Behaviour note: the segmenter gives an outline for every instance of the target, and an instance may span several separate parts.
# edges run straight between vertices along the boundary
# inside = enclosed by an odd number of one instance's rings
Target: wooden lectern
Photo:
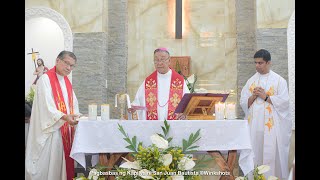
[[[182,113],[186,115],[186,119],[191,120],[214,120],[215,118],[214,114],[215,110],[215,104],[218,102],[225,102],[225,101],[229,94],[225,94],[205,93],[186,93],[178,105],[175,111],[175,113]]]

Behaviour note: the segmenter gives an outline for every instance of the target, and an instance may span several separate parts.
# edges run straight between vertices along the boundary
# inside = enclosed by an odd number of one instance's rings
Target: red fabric
[[[69,129],[69,125],[66,121],[60,128],[63,144],[65,157],[66,165],[67,180],[72,180],[72,179],[74,175],[74,160],[70,157],[69,157],[71,149],[74,133],[74,127],[70,126],[71,128],[71,135]],[[55,103],[58,110],[66,114],[67,114],[67,111],[65,103],[62,92],[56,73],[56,67],[54,66],[53,68],[46,72],[50,80],[50,82],[54,98]],[[67,90],[69,103],[70,114],[74,114],[73,105],[73,98],[72,85],[66,75],[64,78]]]
[[[147,120],[158,120],[158,114],[157,110],[158,100],[158,88],[157,75],[157,71],[155,71],[145,79],[145,101],[147,109],[146,116]],[[181,101],[183,93],[184,79],[180,74],[173,70],[172,71],[169,96],[168,102],[168,111],[167,120],[172,120],[176,119],[174,112],[179,102]]]

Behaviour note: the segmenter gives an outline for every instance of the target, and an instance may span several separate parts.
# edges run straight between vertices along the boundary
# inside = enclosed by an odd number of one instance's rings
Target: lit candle
[[[109,120],[110,119],[109,114],[109,104],[102,104],[101,107],[101,120]]]
[[[228,103],[226,109],[226,113],[227,119],[235,119],[236,118],[235,107],[235,103]]]
[[[88,109],[88,119],[91,120],[97,120],[97,104],[89,104]]]

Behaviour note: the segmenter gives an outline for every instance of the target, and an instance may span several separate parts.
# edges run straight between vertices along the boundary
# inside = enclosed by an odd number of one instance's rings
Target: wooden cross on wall
[[[32,59],[34,63],[35,67],[36,70],[36,65],[35,61],[36,57],[36,54],[39,54],[39,52],[34,52],[32,47],[32,52],[27,54],[28,55],[32,54],[30,55],[32,55]]]

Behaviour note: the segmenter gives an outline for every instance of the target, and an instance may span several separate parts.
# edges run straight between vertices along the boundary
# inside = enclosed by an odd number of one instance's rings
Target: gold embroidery
[[[178,77],[175,81],[174,79],[174,82],[172,83],[172,87],[175,91],[176,90],[182,89],[182,83],[179,79]]]
[[[270,133],[270,131],[271,127],[272,129],[273,123],[273,119],[272,118],[268,118],[268,122],[265,124],[268,128]]]
[[[249,88],[249,90],[252,94],[255,87],[256,87],[255,82],[253,82]]]
[[[153,106],[155,101],[156,101],[156,97],[151,91],[148,95],[147,100],[146,98],[147,103],[151,106]]]
[[[168,119],[175,119],[175,116],[174,111],[169,110],[168,115]]]
[[[250,125],[251,121],[251,116],[249,114],[248,118],[248,122]]]
[[[146,89],[155,89],[156,87],[156,81],[154,79],[150,78],[151,79],[147,81],[146,85]]]
[[[274,89],[272,85],[266,93],[267,95],[272,96],[274,95]]]
[[[181,99],[180,99],[178,94],[176,93],[175,92],[171,98],[170,99],[171,104],[172,102],[173,107],[177,107],[177,106],[179,103]]]
[[[58,103],[59,110],[62,112],[66,112],[66,107],[64,102],[62,101]]]
[[[270,104],[268,104],[268,106],[266,108],[268,111],[270,115],[272,112],[272,110]]]
[[[149,110],[147,114],[148,118],[149,119],[155,119],[157,115],[157,114],[156,110],[150,110],[150,112]]]

